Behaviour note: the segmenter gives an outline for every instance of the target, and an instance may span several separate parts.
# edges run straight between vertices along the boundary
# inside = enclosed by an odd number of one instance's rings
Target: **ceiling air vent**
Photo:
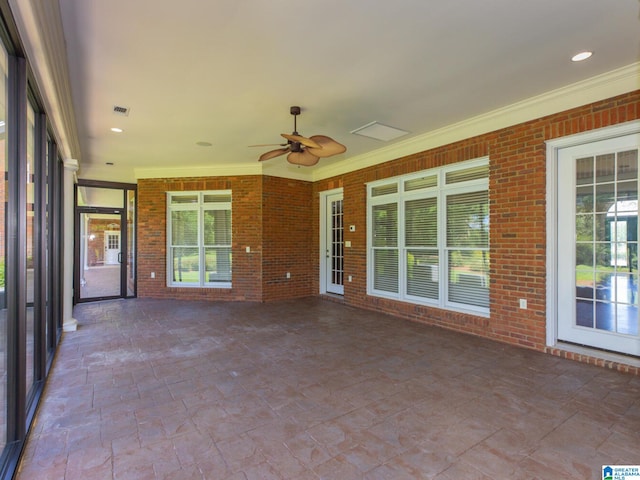
[[[350,132],[350,133],[364,136],[382,141],[390,141],[410,133],[410,132],[386,125],[380,123],[376,121],[370,123]]]
[[[127,116],[128,116],[129,112],[129,108],[127,107],[126,107],[115,105],[113,108],[113,112],[118,115]]]

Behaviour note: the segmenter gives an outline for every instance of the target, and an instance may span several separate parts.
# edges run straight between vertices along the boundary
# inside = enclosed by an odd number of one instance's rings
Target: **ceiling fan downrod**
[[[294,116],[294,129],[292,135],[298,136],[299,134],[297,131],[297,115],[299,115],[302,109],[298,106],[290,106],[290,114]],[[300,142],[296,142],[291,140],[288,140],[292,152],[301,152],[302,148]]]
[[[299,115],[302,109],[298,106],[291,106],[290,109],[290,114],[294,116],[294,128],[293,135],[299,135],[297,131],[297,115]]]

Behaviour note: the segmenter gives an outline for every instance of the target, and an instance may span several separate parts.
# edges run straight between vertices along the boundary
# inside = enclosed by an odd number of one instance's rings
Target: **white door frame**
[[[546,346],[556,346],[558,341],[558,233],[557,229],[558,213],[558,153],[560,149],[591,143],[618,137],[640,133],[640,121],[633,121],[617,125],[547,141],[546,157],[547,161],[547,170],[546,193],[547,215],[546,223],[547,231],[547,247],[546,251],[547,259],[546,310]]]
[[[320,237],[319,241],[320,249],[319,248],[320,293],[327,293],[344,294],[344,289],[331,284],[328,272],[330,264],[330,257],[327,257],[327,252],[330,246],[328,238],[330,233],[328,225],[331,218],[331,213],[327,207],[327,204],[330,198],[338,195],[343,196],[343,188],[339,188],[320,192]]]

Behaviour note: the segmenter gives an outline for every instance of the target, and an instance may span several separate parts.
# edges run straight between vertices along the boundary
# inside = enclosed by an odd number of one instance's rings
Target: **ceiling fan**
[[[281,134],[287,141],[287,143],[279,144],[273,144],[284,148],[272,150],[261,155],[258,160],[265,161],[288,153],[287,158],[288,162],[295,165],[312,166],[318,163],[319,158],[324,158],[339,154],[346,151],[346,147],[327,136],[321,135],[315,135],[308,138],[300,135],[297,131],[296,117],[300,114],[301,110],[300,106],[290,106],[290,112],[294,117],[294,131],[290,134]],[[268,145],[253,145],[256,146],[270,146]]]

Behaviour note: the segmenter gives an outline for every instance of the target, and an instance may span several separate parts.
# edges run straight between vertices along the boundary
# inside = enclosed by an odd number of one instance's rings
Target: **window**
[[[6,444],[7,436],[7,406],[10,389],[7,384],[8,380],[9,344],[8,340],[9,324],[13,319],[7,317],[6,265],[7,245],[7,234],[16,234],[11,230],[7,233],[7,206],[9,199],[6,179],[0,183],[0,457]],[[7,140],[7,122],[9,121],[7,108],[8,76],[7,54],[1,42],[0,45],[0,166],[3,179],[10,178],[9,166],[10,168]],[[2,471],[2,463],[0,463],[0,471]],[[12,284],[9,288],[16,288]]]
[[[368,183],[368,294],[456,310],[484,314],[489,314],[489,236],[488,159],[481,159],[435,170]]]
[[[204,192],[168,192],[168,201],[167,237],[168,241],[167,286],[231,288],[232,275],[231,230],[231,191],[206,191]]]
[[[25,276],[27,284],[26,310],[27,332],[27,388],[31,389],[37,379],[35,373],[36,363],[36,322],[40,320],[35,318],[36,312],[34,305],[34,296],[36,284],[34,265],[35,242],[34,227],[34,207],[35,177],[36,133],[35,120],[36,114],[32,103],[27,102],[27,124],[26,137],[27,141],[26,168],[25,175],[22,179],[26,193],[25,217],[26,227],[26,235],[24,239],[26,255],[26,265],[20,268],[25,268]]]

